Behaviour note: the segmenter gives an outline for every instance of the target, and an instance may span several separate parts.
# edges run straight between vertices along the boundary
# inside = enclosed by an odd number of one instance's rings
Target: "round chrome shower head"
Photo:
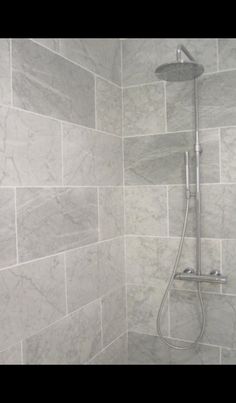
[[[189,61],[191,62],[180,62],[178,61],[176,62],[164,64],[158,67],[155,71],[155,73],[160,80],[171,81],[173,82],[184,81],[192,80],[198,77],[204,72],[204,68],[202,65],[195,62]]]

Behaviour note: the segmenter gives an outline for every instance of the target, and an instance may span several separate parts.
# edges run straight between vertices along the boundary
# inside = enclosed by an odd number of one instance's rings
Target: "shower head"
[[[178,61],[176,62],[164,64],[158,67],[155,71],[155,72],[159,79],[167,81],[183,81],[192,80],[200,76],[204,71],[204,69],[202,65],[192,61],[188,62],[184,62]]]

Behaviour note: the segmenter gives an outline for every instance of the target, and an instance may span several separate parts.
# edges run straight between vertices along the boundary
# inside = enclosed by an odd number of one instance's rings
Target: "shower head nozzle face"
[[[170,63],[164,64],[158,67],[155,71],[155,73],[160,80],[176,82],[192,80],[198,77],[204,72],[204,68],[202,65],[195,62],[172,62],[174,63]]]

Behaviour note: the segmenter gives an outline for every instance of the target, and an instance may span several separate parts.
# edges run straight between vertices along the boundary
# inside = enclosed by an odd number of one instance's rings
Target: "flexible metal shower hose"
[[[186,346],[177,346],[170,343],[167,338],[163,336],[161,329],[161,318],[166,300],[168,296],[169,290],[171,289],[179,262],[181,255],[185,236],[188,217],[189,211],[189,204],[190,200],[187,198],[185,215],[183,227],[181,237],[175,262],[173,270],[166,289],[159,309],[156,322],[157,332],[161,340],[168,346],[178,350],[186,350],[195,346],[200,340],[204,332],[205,328],[205,315],[200,284],[201,283],[197,283],[197,289],[201,310],[201,319],[202,317],[201,325],[201,329],[199,334],[195,341],[190,343]],[[199,268],[199,274],[201,274],[201,268]]]

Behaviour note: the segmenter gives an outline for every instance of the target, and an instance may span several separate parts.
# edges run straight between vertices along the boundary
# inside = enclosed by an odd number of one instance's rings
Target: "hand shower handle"
[[[189,176],[190,178],[189,169],[189,151],[185,151],[185,178],[186,194],[186,198],[190,198],[190,193]]]

